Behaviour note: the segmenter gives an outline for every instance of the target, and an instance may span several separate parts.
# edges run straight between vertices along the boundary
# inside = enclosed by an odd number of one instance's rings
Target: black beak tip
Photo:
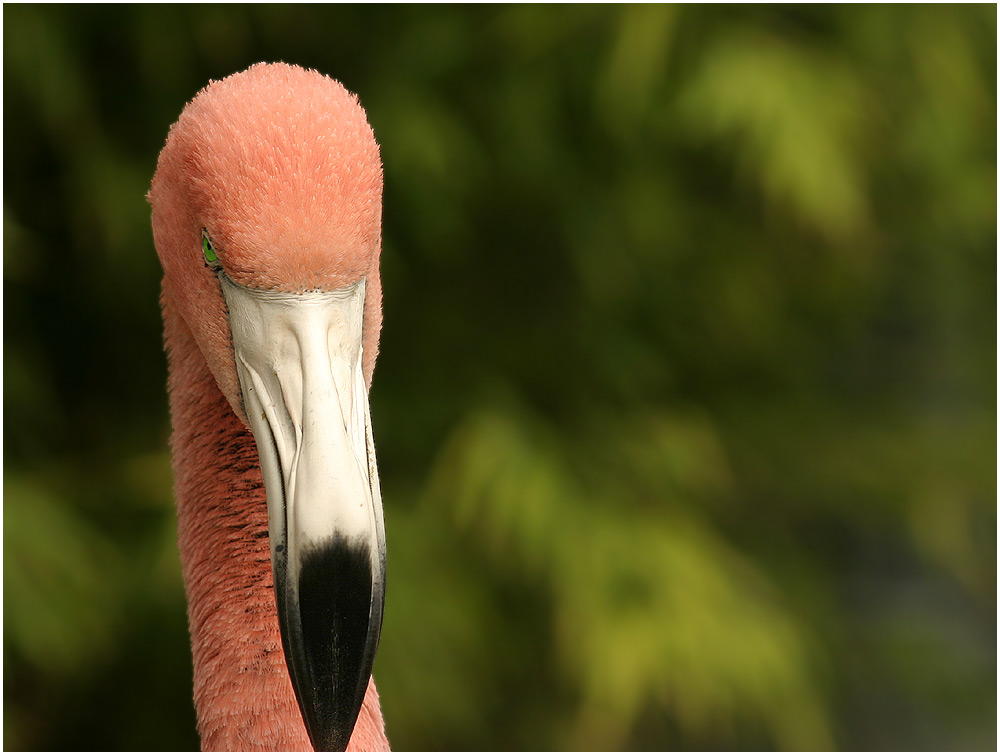
[[[314,734],[312,729],[308,729],[310,734],[310,740],[316,752],[345,752],[353,732],[353,722],[350,729],[331,727]]]
[[[316,751],[344,751],[348,745],[364,699],[379,639],[384,595],[381,574],[375,579],[370,545],[366,542],[353,542],[337,537],[303,551],[296,585],[289,585],[277,595],[283,643],[293,684],[310,738]]]

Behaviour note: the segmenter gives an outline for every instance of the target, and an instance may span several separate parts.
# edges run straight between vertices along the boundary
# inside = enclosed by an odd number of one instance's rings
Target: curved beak
[[[345,750],[363,702],[379,640],[384,598],[385,548],[383,516],[365,380],[362,371],[362,326],[365,292],[365,279],[341,291],[293,295],[245,288],[219,274],[227,305],[245,412],[256,440],[267,497],[271,556],[278,616],[287,665],[309,736],[316,750]]]

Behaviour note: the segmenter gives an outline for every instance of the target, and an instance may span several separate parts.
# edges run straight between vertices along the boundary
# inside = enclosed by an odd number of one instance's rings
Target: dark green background
[[[4,749],[195,749],[184,599],[175,542],[156,261],[144,196],[168,128],[200,86],[262,60],[288,60],[331,74],[360,96],[381,145],[385,167],[385,326],[371,400],[386,512],[390,582],[377,673],[391,742],[399,749],[733,748],[996,749],[996,6],[573,7],[4,6]]]

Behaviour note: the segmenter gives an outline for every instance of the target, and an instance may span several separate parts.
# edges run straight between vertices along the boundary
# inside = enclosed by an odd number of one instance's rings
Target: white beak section
[[[348,539],[368,539],[382,528],[380,494],[371,434],[367,391],[361,365],[365,281],[340,291],[296,295],[255,290],[234,284],[226,276],[220,276],[228,306],[238,374],[243,392],[244,407],[261,452],[261,461],[270,456],[276,463],[262,467],[270,502],[272,490],[284,492],[285,517],[276,521],[273,509],[269,523],[272,541],[289,540],[288,563],[292,564],[301,554],[290,549],[315,546],[335,534]]]
[[[365,279],[341,291],[294,294],[271,292],[242,287],[220,273],[219,278],[228,307],[236,364],[246,413],[257,443],[268,503],[270,544],[280,625],[288,664],[307,726],[316,749],[346,748],[368,681],[381,626],[385,554],[384,524],[365,379],[362,370],[362,330],[365,293]],[[355,708],[349,722],[343,719],[342,708]]]

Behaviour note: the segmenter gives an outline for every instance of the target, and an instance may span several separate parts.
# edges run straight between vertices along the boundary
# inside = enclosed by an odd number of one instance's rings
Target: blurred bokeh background
[[[4,6],[4,749],[196,749],[184,596],[176,550],[156,260],[144,196],[168,128],[200,86],[262,60],[284,60],[323,70],[360,95],[383,151],[385,324],[371,402],[384,491],[389,551],[388,599],[377,671],[391,743],[398,749],[824,749],[996,749],[996,6],[566,7]]]

